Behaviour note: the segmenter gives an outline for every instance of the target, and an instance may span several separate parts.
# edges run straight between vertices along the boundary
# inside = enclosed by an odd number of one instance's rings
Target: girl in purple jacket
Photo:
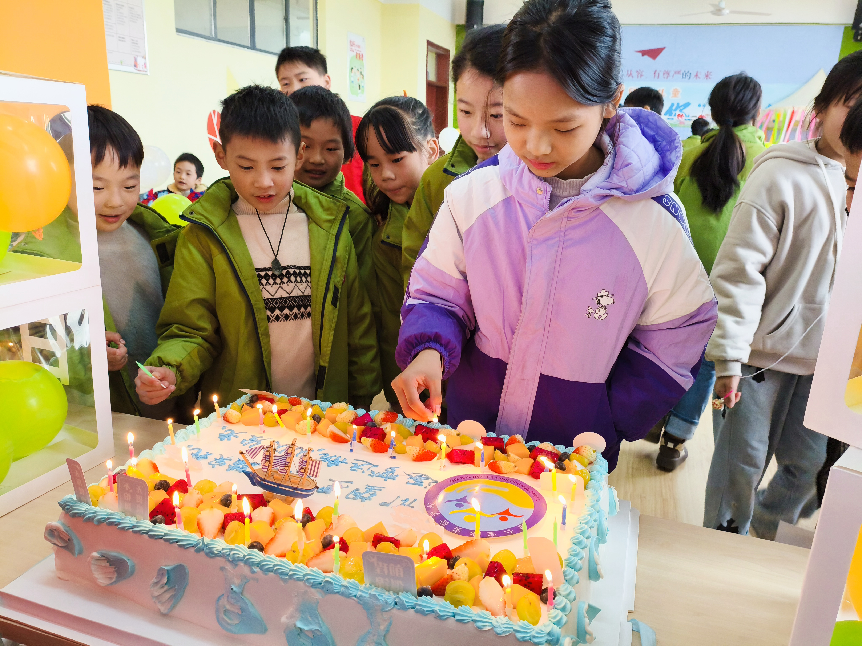
[[[640,109],[617,109],[624,89],[620,81],[620,26],[607,0],[528,0],[507,26],[498,71],[508,146],[452,183],[446,190],[444,202],[410,279],[396,357],[404,372],[392,382],[404,413],[425,422],[441,407],[441,379],[448,379],[449,424],[473,418],[495,432],[566,445],[581,431],[594,431],[606,439],[608,465],[615,467],[621,440],[639,440],[682,396],[692,384],[716,319],[716,303],[707,276],[690,242],[684,210],[671,190],[682,150],[679,138],[659,115]],[[424,404],[418,395],[427,388],[431,397]]]

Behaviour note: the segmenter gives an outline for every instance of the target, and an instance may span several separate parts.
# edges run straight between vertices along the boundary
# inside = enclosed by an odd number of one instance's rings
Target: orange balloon
[[[0,114],[0,231],[24,232],[34,230],[49,224],[62,212],[68,201],[71,189],[71,174],[68,162],[58,143],[44,130],[32,123],[10,115]]]

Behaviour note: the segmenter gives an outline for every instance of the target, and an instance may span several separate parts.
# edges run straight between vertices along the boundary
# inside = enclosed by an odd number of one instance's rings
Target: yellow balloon
[[[10,115],[0,114],[0,231],[22,232],[34,230],[49,224],[62,212],[69,198],[71,187],[71,175],[68,162],[58,143],[44,130],[32,123]]]
[[[151,204],[152,208],[162,215],[169,223],[181,226],[185,226],[187,223],[179,218],[186,208],[193,203],[185,196],[177,194],[169,194],[158,198]]]
[[[849,570],[847,581],[847,592],[853,606],[858,616],[862,619],[862,528],[859,534]]]

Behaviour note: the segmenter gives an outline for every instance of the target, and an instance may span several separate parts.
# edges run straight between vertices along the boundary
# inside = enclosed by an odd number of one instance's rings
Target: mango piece
[[[198,529],[197,524],[197,518],[200,512],[197,508],[191,507],[181,507],[182,523],[185,530],[191,533],[197,533]]]
[[[281,414],[281,419],[285,426],[289,430],[294,430],[296,426],[302,418],[304,420],[304,415],[298,411],[291,410]]]
[[[293,518],[294,510],[291,506],[279,499],[273,499],[268,503],[268,507],[274,511],[276,523],[277,522],[285,518]]]
[[[423,447],[423,441],[421,436],[412,435],[414,436],[409,437],[405,439],[405,446],[408,447],[412,446],[415,447]]]
[[[329,419],[324,419],[318,424],[317,433],[324,437],[329,437],[329,428],[334,425],[332,423]]]
[[[140,458],[137,462],[136,467],[138,471],[142,473],[146,477],[155,474],[159,473],[158,467],[153,461],[147,458]]]
[[[396,454],[406,454],[407,450],[407,448],[404,442],[403,441],[400,443],[396,443],[395,449],[394,449]]]
[[[256,407],[254,408],[248,408],[242,412],[241,417],[240,423],[245,426],[259,426],[260,418],[260,413]]]
[[[224,533],[224,541],[230,545],[244,545],[244,523],[234,520],[229,523]]]
[[[515,459],[529,458],[530,453],[529,449],[522,443],[518,442],[509,445],[506,449],[511,461],[515,461]]]
[[[361,529],[357,527],[353,527],[348,529],[344,532],[343,537],[348,544],[351,545],[355,542],[360,542],[364,541],[364,534]]]
[[[126,475],[139,479],[147,481],[146,475],[141,472],[135,467],[129,466],[126,470]]]
[[[334,510],[332,506],[327,506],[320,509],[316,514],[316,520],[320,520],[325,524],[325,528],[329,528],[332,524],[332,517]]]
[[[264,420],[264,426],[272,428],[279,426],[278,420],[275,414],[272,411],[265,413]]]
[[[398,550],[398,554],[410,557],[413,561],[417,564],[421,563],[421,552],[420,548],[416,547],[400,547]]]
[[[379,533],[385,536],[389,536],[389,534],[382,522],[379,522],[364,532],[364,539],[366,543],[371,543],[375,534]]]
[[[474,439],[467,435],[460,435],[460,442],[461,446],[467,446],[473,444],[474,444]]]
[[[216,483],[214,481],[207,479],[203,479],[194,484],[193,488],[200,492],[201,494],[205,495],[210,493],[214,491],[216,487]]]
[[[533,460],[529,457],[520,459],[515,462],[515,473],[524,475],[528,475],[533,464]]]
[[[306,563],[312,558],[322,551],[322,545],[320,540],[316,540],[312,541],[307,541],[304,546],[300,558],[301,562]]]
[[[533,592],[522,586],[517,584],[514,584],[510,586],[508,593],[508,599],[512,607],[516,607],[521,598],[526,595],[530,595],[537,596]]]
[[[498,450],[494,450],[494,452],[492,460],[495,461],[508,461],[508,457],[507,455],[502,453]]]
[[[431,532],[427,533],[420,538],[418,542],[418,546],[423,549],[425,541],[427,541],[429,550],[439,545],[443,542],[442,538],[436,533]]]
[[[531,557],[527,556],[522,558],[517,559],[514,571],[518,573],[523,573],[532,574],[536,573]]]
[[[355,541],[349,544],[348,556],[352,557],[360,557],[361,559],[361,554],[367,551],[371,550],[371,544],[363,541]]]
[[[326,525],[322,520],[317,519],[308,523],[307,523],[304,529],[306,537],[306,540],[310,541],[319,540],[323,537]]]
[[[275,533],[269,524],[269,523],[263,520],[257,520],[250,523],[250,541],[258,541],[265,546],[274,537]]]
[[[432,586],[446,574],[447,570],[447,562],[437,557],[430,557],[415,567],[417,584],[417,587]]]
[[[440,450],[440,446],[436,443],[430,440],[428,440],[424,445],[425,449],[439,455]]]
[[[105,494],[107,490],[102,487],[98,485],[92,485],[88,487],[88,491],[90,496],[91,504],[96,507],[100,498]],[[152,510],[152,507],[149,509]]]
[[[162,490],[156,490],[149,493],[149,511],[151,511],[158,505],[160,501],[169,497],[166,492]]]

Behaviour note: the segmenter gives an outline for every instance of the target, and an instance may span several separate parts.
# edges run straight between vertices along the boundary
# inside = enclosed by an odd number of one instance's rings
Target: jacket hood
[[[447,175],[456,176],[462,174],[476,165],[479,160],[475,152],[463,138],[459,136],[451,151],[445,155],[446,161],[443,170]]]
[[[818,159],[828,169],[840,169],[843,174],[844,166],[836,161],[824,156],[817,152],[815,146],[817,138],[805,141],[795,141],[773,145],[768,148],[756,160],[752,171],[756,170],[759,166],[771,159],[782,158],[813,165],[819,166]]]
[[[621,108],[609,122],[605,131],[597,141],[606,152],[605,162],[584,185],[579,195],[563,203],[582,208],[596,206],[613,197],[629,200],[647,199],[672,192],[674,179],[682,156],[682,144],[678,135],[658,114],[639,108]],[[547,183],[532,173],[507,144],[498,156],[504,181],[513,193],[523,196],[524,200],[534,201],[536,192],[536,182],[547,187]]]
[[[761,130],[750,124],[733,127],[733,131],[743,143],[754,143],[765,144],[763,133]],[[701,142],[705,144],[713,139],[719,133],[718,129],[714,129],[703,135]]]

